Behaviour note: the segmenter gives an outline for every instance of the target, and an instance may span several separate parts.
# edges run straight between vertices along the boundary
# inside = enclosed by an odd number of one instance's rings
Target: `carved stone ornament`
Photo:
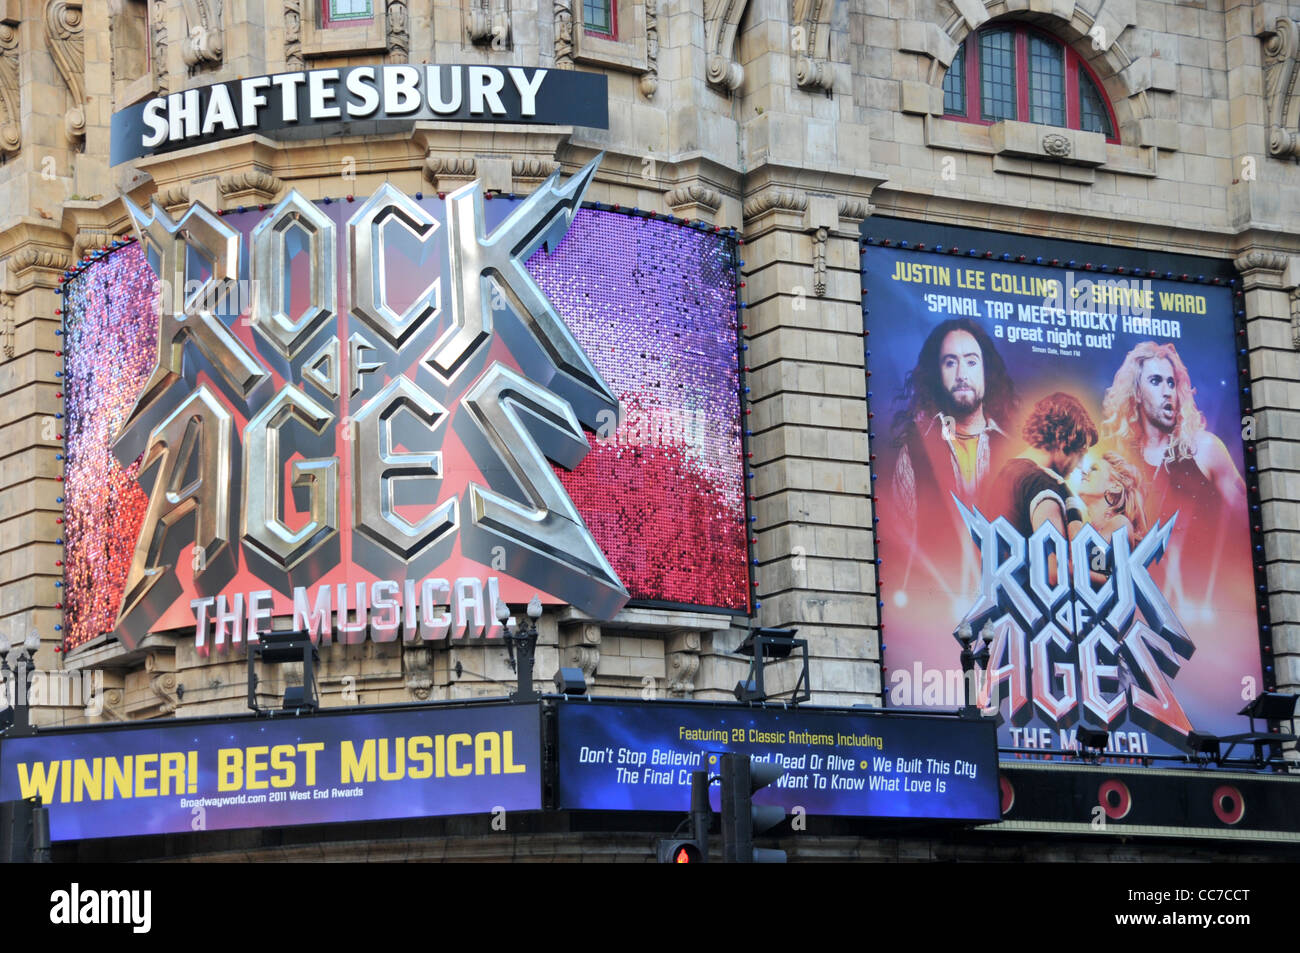
[[[867,200],[846,198],[841,198],[838,203],[838,211],[840,218],[860,222],[871,214],[872,208]]]
[[[284,52],[286,68],[291,71],[304,69],[305,64],[302,49],[301,0],[285,0],[284,9]]]
[[[45,30],[47,43],[54,63],[69,90],[71,105],[64,115],[65,134],[74,145],[80,146],[84,141],[86,129],[84,72],[85,66],[85,40],[82,21],[82,8],[80,3],[71,3],[66,0],[52,0],[45,8]]]
[[[832,90],[834,75],[829,59],[830,29],[831,18],[834,8],[834,0],[794,0],[792,16],[792,48],[795,55],[796,81],[800,88]]]
[[[704,0],[707,65],[707,82],[727,93],[737,89],[743,81],[744,74],[743,67],[734,60],[734,47],[739,24],[749,0]]]
[[[828,234],[828,230],[823,227],[815,230],[813,234],[813,256],[814,294],[819,297],[825,296],[827,288],[827,269],[826,250]]]
[[[537,156],[531,156],[513,159],[511,169],[513,179],[540,180],[544,179],[557,169],[560,165],[556,161]]]
[[[187,184],[178,184],[165,189],[160,189],[154,200],[169,211],[174,211],[178,208],[189,206],[189,189]]]
[[[555,67],[565,69],[574,69],[574,40],[573,27],[572,0],[554,0],[553,7],[555,38]]]
[[[275,176],[267,172],[257,169],[248,171],[223,175],[219,180],[219,190],[226,196],[248,193],[262,201],[272,202],[283,186],[283,182]]]
[[[113,241],[114,235],[111,231],[104,229],[81,229],[73,240],[73,258],[79,260],[88,252],[97,250],[105,247]]]
[[[1047,133],[1042,140],[1042,147],[1048,155],[1060,158],[1070,156],[1072,146],[1070,138],[1060,133]]]
[[[123,721],[127,720],[124,704],[125,698],[124,690],[120,688],[109,688],[102,691],[102,708],[99,714],[107,721]],[[86,714],[93,714],[89,705]]]
[[[806,194],[796,189],[772,187],[744,200],[742,211],[745,219],[748,220],[771,210],[778,210],[802,212],[807,209],[808,199]]]
[[[423,643],[403,645],[402,658],[405,680],[405,686],[415,699],[423,701],[430,698],[434,684],[431,649]]]
[[[3,354],[6,359],[12,359],[15,355],[15,333],[14,302],[12,294],[0,293],[0,342],[2,342]]]
[[[407,63],[409,59],[409,12],[405,0],[389,0],[386,9],[386,45],[387,49],[386,62],[395,64]]]
[[[17,153],[21,145],[21,118],[19,94],[19,71],[18,36],[16,25],[8,22],[0,22],[0,158]]]
[[[176,710],[180,702],[177,674],[173,671],[162,671],[163,665],[156,654],[146,655],[146,670],[150,675],[150,688],[158,698],[159,713],[167,714]]]
[[[700,668],[700,657],[698,653],[684,652],[675,652],[667,655],[665,660],[666,664],[668,687],[668,694],[676,696],[684,696],[692,694],[695,690],[695,678]]]
[[[48,248],[29,245],[15,251],[10,260],[10,267],[13,274],[18,275],[30,268],[36,268],[49,271],[64,271],[70,266],[71,260],[66,253]]]
[[[167,65],[168,33],[166,23],[168,8],[167,0],[153,0],[149,16],[149,22],[151,27],[153,48],[152,59],[154,67],[156,85],[160,93],[167,93],[170,88],[169,75]]]
[[[695,691],[695,679],[700,667],[701,640],[698,632],[686,632],[673,635],[665,645],[665,670],[668,695],[673,696],[688,696]]]
[[[1234,260],[1234,267],[1238,272],[1243,274],[1257,270],[1274,271],[1281,271],[1287,267],[1288,259],[1286,255],[1282,253],[1259,248],[1253,248]]]
[[[511,46],[511,12],[507,0],[473,0],[467,22],[467,31],[470,41],[477,45],[489,45],[493,50],[500,51],[508,50]]]
[[[426,155],[424,166],[425,176],[436,186],[441,177],[472,178],[476,175],[476,160],[472,157],[464,157],[455,155],[437,154],[431,152]]]
[[[1300,349],[1300,288],[1291,289],[1289,296],[1291,315],[1291,319],[1293,347]]]
[[[223,0],[183,0],[182,7],[186,30],[186,36],[182,51],[182,59],[191,70],[208,65],[220,65],[223,56],[224,34],[222,20]]]
[[[702,207],[712,212],[717,210],[721,206],[722,197],[717,191],[700,185],[693,184],[675,188],[668,192],[665,197],[666,204],[675,211],[684,207],[693,206]]]
[[[648,68],[640,77],[639,87],[643,95],[651,99],[657,90],[658,84],[657,60],[659,50],[658,27],[658,0],[645,0],[647,64]]]
[[[601,628],[597,623],[582,623],[575,626],[567,627],[561,631],[562,655],[568,659],[567,665],[579,668],[588,684],[593,683],[600,658]]]
[[[1278,18],[1273,31],[1263,34],[1264,93],[1269,131],[1269,153],[1275,157],[1292,158],[1300,156],[1300,98],[1296,97],[1297,69],[1297,36],[1299,29],[1296,21],[1288,18]]]

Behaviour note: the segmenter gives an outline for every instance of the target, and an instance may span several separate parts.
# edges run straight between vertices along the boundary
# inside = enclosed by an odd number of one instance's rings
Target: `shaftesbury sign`
[[[577,71],[515,67],[387,64],[292,72],[239,79],[157,97],[115,113],[112,120],[111,163],[116,164],[152,154],[256,132],[278,138],[308,135],[317,138],[383,131],[388,126],[420,120],[577,125],[603,129],[609,124],[605,75]]]
[[[198,204],[176,222],[156,203],[149,214],[126,202],[162,291],[154,369],[122,426],[113,451],[123,463],[142,458],[141,475],[153,474],[149,500],[120,606],[116,633],[130,646],[152,630],[177,625],[177,610],[192,609],[199,650],[227,648],[266,630],[271,614],[293,612],[295,626],[329,638],[333,618],[343,641],[484,634],[497,598],[523,602],[532,591],[606,619],[622,608],[629,595],[547,461],[572,469],[590,450],[585,431],[619,410],[611,390],[524,266],[531,253],[564,237],[595,172],[599,157],[562,185],[557,172],[522,203],[493,203],[490,222],[478,182],[447,195],[440,217],[387,184],[347,218],[340,244],[334,219],[294,190],[254,227],[242,257],[243,234]],[[250,262],[251,312],[225,318],[211,302],[241,274],[241,261]]]

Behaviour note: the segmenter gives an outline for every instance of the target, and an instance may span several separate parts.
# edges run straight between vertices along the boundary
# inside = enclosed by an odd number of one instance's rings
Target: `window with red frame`
[[[322,0],[322,25],[326,28],[357,26],[374,20],[374,0]]]
[[[987,28],[970,35],[957,50],[943,82],[945,117],[983,124],[1013,120],[1103,133],[1109,141],[1118,142],[1117,127],[1111,107],[1094,73],[1078,53],[1052,36],[1025,25],[1017,24]]]
[[[615,0],[583,0],[583,19],[585,32],[612,39],[617,39],[617,27],[615,7]]]

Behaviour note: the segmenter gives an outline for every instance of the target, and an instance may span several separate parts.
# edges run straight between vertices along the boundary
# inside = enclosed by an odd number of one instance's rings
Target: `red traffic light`
[[[705,858],[699,844],[691,840],[669,840],[660,842],[658,846],[658,858],[660,863],[673,863],[682,864],[707,862]]]

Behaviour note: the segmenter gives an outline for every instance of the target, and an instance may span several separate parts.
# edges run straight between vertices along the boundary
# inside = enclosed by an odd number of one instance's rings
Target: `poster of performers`
[[[1044,754],[1073,750],[1080,724],[1109,731],[1108,756],[1133,757],[1184,752],[1191,732],[1225,734],[1246,728],[1237,713],[1261,682],[1231,289],[1224,285],[1077,270],[871,245],[864,250],[865,323],[881,585],[886,704],[896,707],[954,708],[964,704],[968,688],[987,714],[997,713],[1001,745]],[[987,647],[988,663],[974,678],[962,678],[962,636]]]

